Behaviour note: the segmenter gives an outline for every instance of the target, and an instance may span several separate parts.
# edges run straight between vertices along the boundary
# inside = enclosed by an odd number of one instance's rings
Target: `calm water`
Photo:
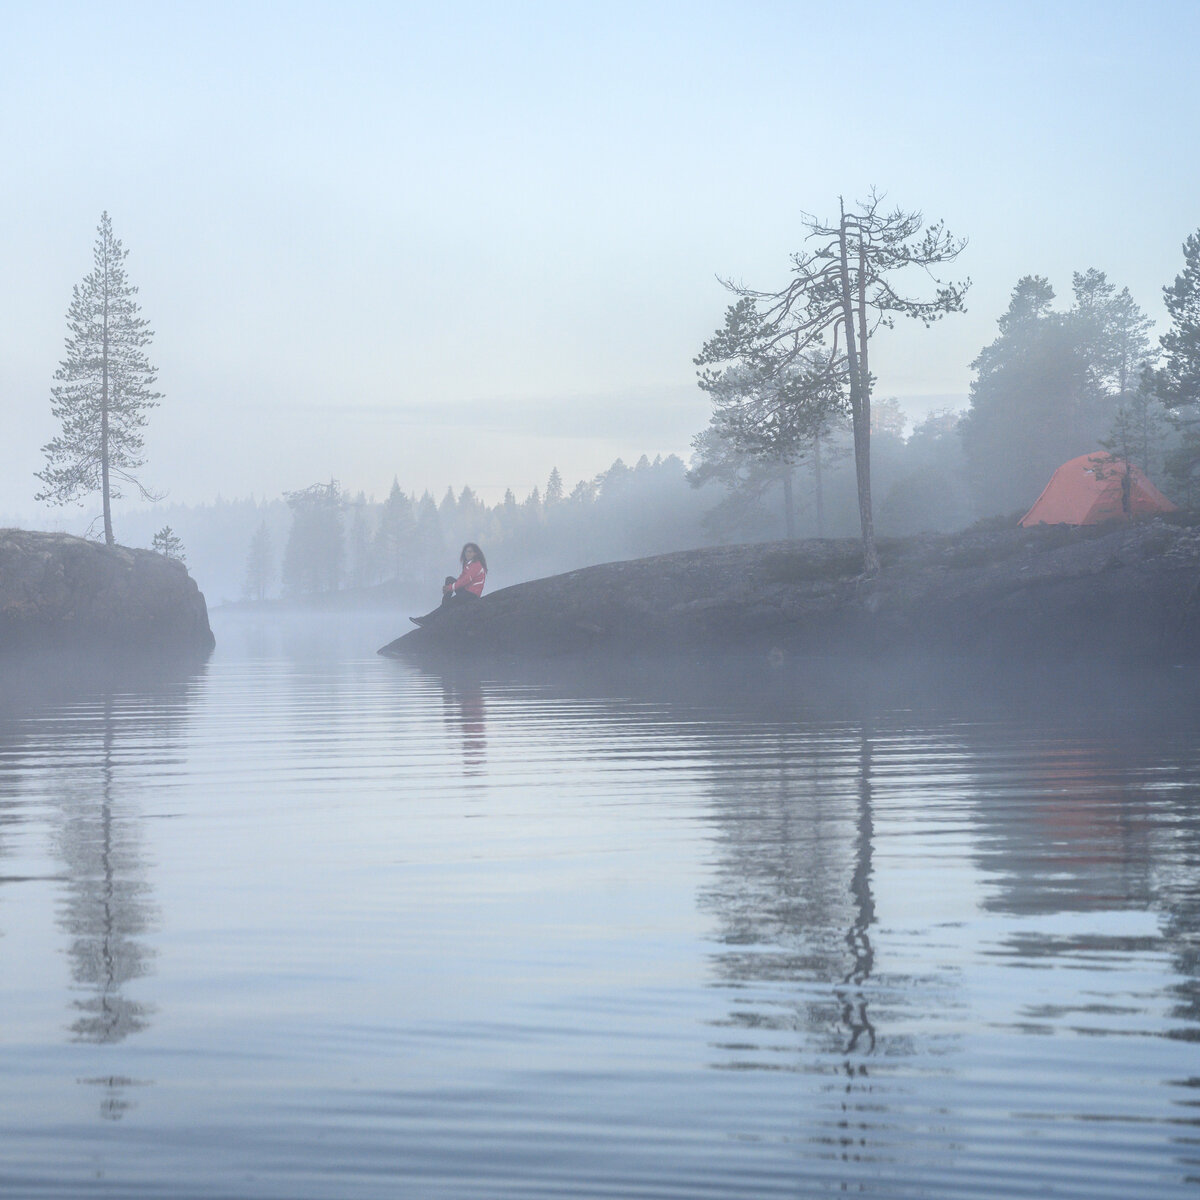
[[[234,1197],[638,1197],[971,1196],[1174,1197],[1200,1192],[1200,709],[1179,671],[1156,681],[934,687],[856,681],[835,689],[792,668],[703,682],[653,672],[635,687],[580,678],[524,683],[439,677],[374,655],[397,622],[335,630],[318,622],[274,629],[225,618],[214,659],[192,675],[12,693],[0,711],[0,1194],[7,1196]]]

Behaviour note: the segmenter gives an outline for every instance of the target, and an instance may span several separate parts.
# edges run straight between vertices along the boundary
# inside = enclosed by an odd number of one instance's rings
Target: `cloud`
[[[670,385],[659,388],[636,389],[609,393],[581,393],[563,396],[497,396],[459,400],[383,403],[304,402],[288,404],[268,402],[253,406],[267,413],[287,411],[293,418],[328,419],[377,426],[430,430],[471,430],[481,433],[534,438],[628,439],[632,436],[650,443],[686,443],[708,420],[708,404],[697,388]]]

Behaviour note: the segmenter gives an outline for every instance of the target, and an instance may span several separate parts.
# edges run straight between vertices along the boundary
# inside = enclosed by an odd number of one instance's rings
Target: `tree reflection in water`
[[[60,924],[70,938],[68,950],[73,981],[85,993],[71,1003],[79,1015],[70,1027],[76,1040],[100,1043],[116,1042],[146,1027],[150,1009],[124,994],[125,984],[148,973],[151,954],[139,937],[149,930],[153,914],[140,847],[140,831],[125,802],[114,797],[114,748],[116,728],[112,695],[102,700],[99,762],[83,764],[83,770],[68,776],[62,800],[63,822],[60,835],[61,854],[68,874],[67,893],[60,910]]]
[[[845,1049],[847,1056],[846,1070],[852,1072],[851,1056],[861,1048],[866,1053],[873,1053],[876,1043],[875,1030],[868,1015],[868,1004],[863,988],[871,975],[874,964],[874,953],[870,938],[870,927],[875,921],[875,910],[871,887],[873,820],[871,797],[871,761],[872,745],[869,735],[864,732],[861,743],[858,794],[858,807],[854,846],[854,866],[849,888],[854,902],[854,920],[846,934],[846,944],[853,962],[838,991],[842,1006],[842,1022],[850,1034]],[[858,1063],[859,1074],[866,1074],[866,1064]]]
[[[763,1031],[801,1033],[800,1059],[791,1069],[827,1071],[836,1061],[839,1071],[852,1078],[865,1078],[877,1038],[868,989],[875,967],[871,931],[876,919],[871,885],[873,830],[871,766],[872,738],[867,729],[838,741],[826,737],[811,741],[780,729],[769,751],[764,745],[755,779],[742,772],[726,786],[717,773],[719,862],[717,882],[701,894],[701,905],[717,914],[722,949],[714,963],[721,985],[736,991],[740,1004],[727,1019],[728,1026],[758,1033],[760,1039],[721,1043],[719,1048],[734,1056],[727,1065],[738,1069],[779,1069],[779,1043],[760,1041]]]
[[[180,717],[187,711],[187,688],[185,680],[166,680],[153,693],[136,696],[113,689],[61,710],[54,720],[40,724],[38,737],[60,755],[52,783],[59,819],[56,846],[64,868],[64,891],[58,907],[58,923],[68,939],[66,948],[75,995],[70,1003],[75,1016],[68,1027],[73,1041],[114,1045],[148,1028],[155,1006],[130,994],[131,983],[152,973],[154,953],[145,940],[157,921],[143,845],[141,818],[131,780],[145,778],[147,764],[165,766],[177,760],[176,740]],[[79,1080],[104,1089],[100,1115],[117,1120],[133,1103],[126,1098],[127,1088],[144,1083],[119,1074]]]

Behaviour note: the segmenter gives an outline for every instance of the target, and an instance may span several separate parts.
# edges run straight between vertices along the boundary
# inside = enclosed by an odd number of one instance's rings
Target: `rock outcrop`
[[[1099,655],[1111,661],[1179,660],[1200,658],[1200,528],[1159,520],[1113,528],[1044,527],[882,541],[883,570],[874,578],[863,577],[858,543],[830,540],[721,547],[600,565],[503,589],[474,604],[446,611],[380,650],[437,663],[502,657],[517,660],[576,654],[607,657],[660,650],[706,654],[752,650],[776,656],[940,652],[990,657]]]
[[[71,535],[0,529],[0,654],[51,651],[70,651],[206,655],[215,645],[204,598],[182,563],[147,550],[103,546]]]

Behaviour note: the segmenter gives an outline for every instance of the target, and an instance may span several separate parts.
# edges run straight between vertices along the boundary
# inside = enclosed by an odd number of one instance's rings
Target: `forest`
[[[468,539],[482,544],[491,566],[489,589],[594,563],[715,544],[799,537],[854,537],[860,525],[851,422],[845,405],[832,404],[798,436],[752,443],[731,433],[729,396],[714,395],[714,420],[694,438],[689,463],[673,454],[627,464],[619,459],[597,476],[568,485],[551,465],[544,485],[519,498],[510,489],[499,503],[485,504],[468,483],[418,495],[397,478],[383,498],[349,491],[336,479],[317,481],[279,497],[226,501],[192,507],[163,504],[124,517],[124,540],[185,558],[212,603],[331,598],[360,603],[433,594]],[[1178,343],[1194,309],[1200,234],[1185,244],[1186,270],[1164,293],[1175,325],[1159,339],[1151,339],[1152,323],[1129,294],[1095,268],[1074,274],[1065,305],[1044,276],[1018,279],[993,341],[976,355],[967,407],[930,413],[911,427],[898,399],[875,398],[869,410],[874,525],[883,537],[954,531],[980,521],[1014,522],[1034,501],[1058,464],[1076,455],[1103,450],[1137,464],[1181,507],[1195,507],[1200,486],[1200,426],[1194,388],[1185,376],[1195,349]]]

